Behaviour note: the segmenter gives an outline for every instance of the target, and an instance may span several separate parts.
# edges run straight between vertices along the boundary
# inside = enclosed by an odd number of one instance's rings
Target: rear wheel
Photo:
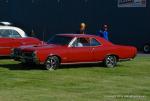
[[[111,68],[115,67],[117,64],[117,60],[116,56],[112,55],[110,55],[106,57],[104,61],[106,67]]]
[[[145,44],[143,48],[144,53],[150,53],[150,45],[149,44]]]
[[[45,63],[45,68],[48,70],[55,70],[59,67],[60,63],[59,58],[56,56],[50,56],[52,57],[48,57]]]

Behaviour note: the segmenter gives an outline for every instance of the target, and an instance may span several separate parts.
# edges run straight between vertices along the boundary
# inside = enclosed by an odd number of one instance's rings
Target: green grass
[[[117,68],[108,68],[100,67],[97,65],[89,65],[63,66],[63,69],[59,69],[55,71],[47,71],[40,68],[42,67],[23,67],[17,62],[10,60],[0,60],[0,101],[149,101],[150,99],[150,57],[137,57],[134,61],[124,62],[118,64]]]

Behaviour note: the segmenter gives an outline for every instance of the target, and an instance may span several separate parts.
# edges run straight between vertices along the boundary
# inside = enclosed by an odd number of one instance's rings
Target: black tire
[[[150,45],[149,44],[145,44],[143,48],[144,53],[150,53]]]
[[[56,56],[52,56],[48,57],[45,63],[45,68],[48,70],[54,70],[58,69],[59,65],[60,65],[60,61],[58,57]]]
[[[112,55],[110,55],[106,57],[104,61],[105,66],[109,68],[114,68],[117,64],[117,60],[116,56]]]

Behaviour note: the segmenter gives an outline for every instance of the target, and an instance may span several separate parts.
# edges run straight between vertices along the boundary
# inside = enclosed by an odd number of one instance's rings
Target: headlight
[[[13,48],[12,47],[11,52],[14,52],[15,49]]]

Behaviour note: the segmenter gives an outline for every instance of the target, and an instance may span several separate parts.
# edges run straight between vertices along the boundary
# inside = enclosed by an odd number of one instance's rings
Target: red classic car
[[[24,31],[17,27],[10,26],[0,25],[0,56],[10,56],[13,49],[14,48],[16,48],[23,45],[37,45],[42,43],[39,39],[30,37],[27,37],[27,36]]]
[[[67,64],[72,64],[91,63],[97,63],[102,62],[108,67],[115,67],[118,61],[123,60],[129,60],[133,59],[136,55],[137,54],[137,50],[135,47],[129,46],[122,46],[113,44],[110,42],[100,37],[92,35],[71,34],[70,34],[58,34],[52,38],[44,45],[35,46],[31,47],[21,47],[14,50],[14,56],[19,57],[22,63],[29,63],[44,64],[47,70],[53,70],[58,68],[60,66],[58,65]]]

